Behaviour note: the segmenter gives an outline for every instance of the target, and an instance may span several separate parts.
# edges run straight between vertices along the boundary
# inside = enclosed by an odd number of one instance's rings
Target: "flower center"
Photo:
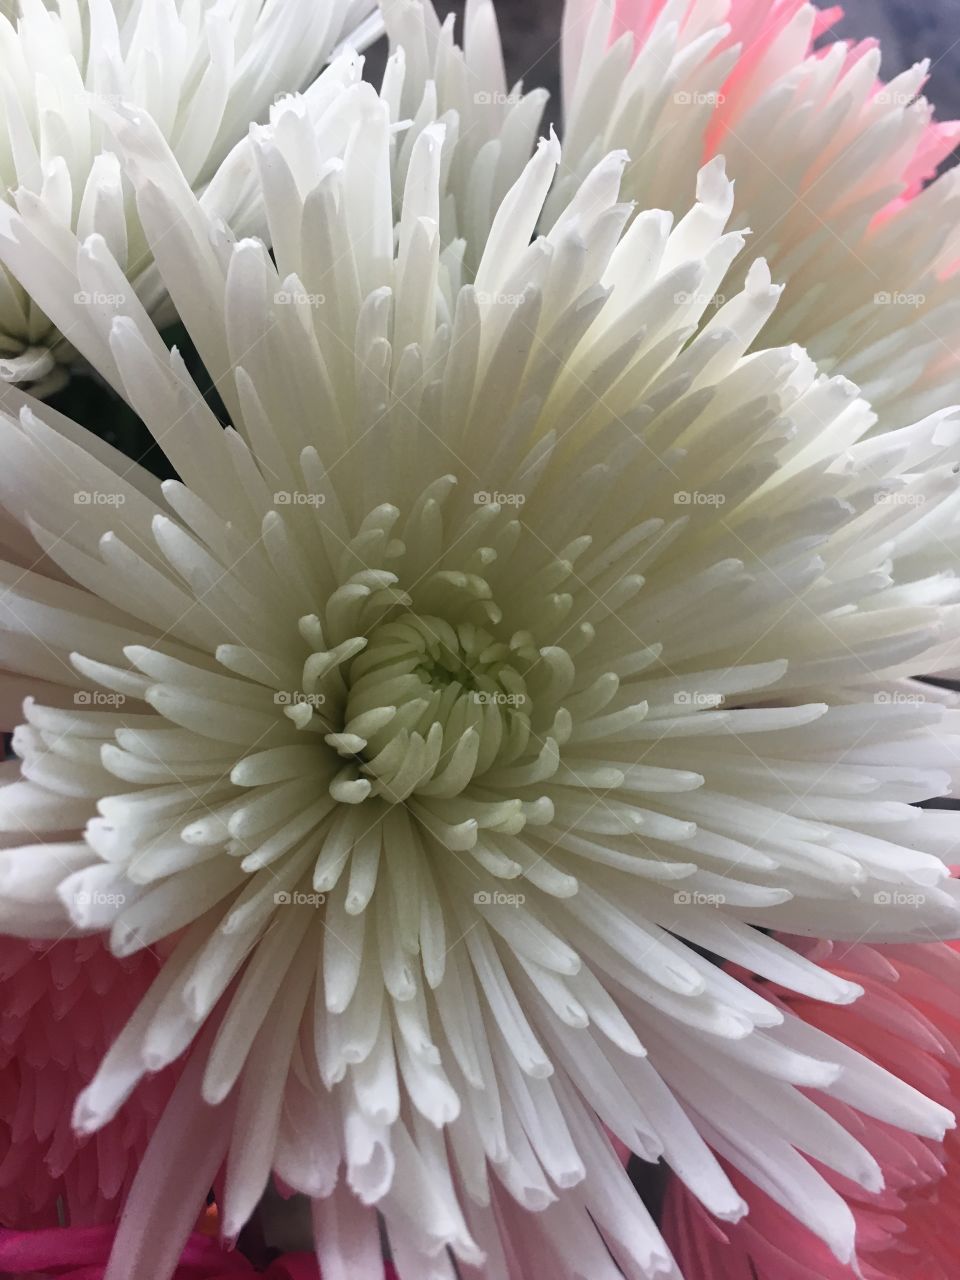
[[[328,735],[327,742],[356,765],[356,780],[368,780],[368,793],[399,803],[412,794],[441,798],[455,796],[502,757],[516,758],[529,743],[531,705],[522,671],[535,659],[536,651],[528,637],[516,636],[507,645],[479,626],[465,621],[455,626],[437,617],[408,614],[378,626],[348,669],[343,732]]]

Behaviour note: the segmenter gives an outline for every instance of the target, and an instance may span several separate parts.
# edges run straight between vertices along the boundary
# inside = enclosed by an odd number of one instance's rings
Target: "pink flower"
[[[69,1223],[75,1226],[114,1221],[169,1091],[169,1073],[147,1080],[116,1117],[95,1139],[77,1138],[71,1127],[72,1104],[148,987],[160,964],[148,949],[127,960],[116,960],[99,939],[63,940],[52,944],[0,937],[0,1224],[10,1227],[44,1227],[57,1225],[59,1201]]]
[[[834,973],[857,980],[866,990],[859,1002],[840,1010],[784,992],[778,993],[785,1013],[865,1055],[955,1111],[960,1107],[960,959],[954,943],[890,947],[838,946],[828,964]],[[885,1188],[873,1196],[827,1170],[820,1171],[851,1204],[857,1221],[857,1246],[863,1280],[954,1280],[960,1272],[960,1142],[956,1129],[941,1143],[905,1134],[885,1122],[880,1098],[877,1117],[865,1116],[846,1107],[839,1083],[834,1092],[832,1116],[871,1151],[883,1170]],[[663,1230],[684,1275],[699,1280],[856,1280],[857,1272],[838,1262],[821,1241],[736,1170],[726,1170],[749,1206],[749,1214],[734,1226],[715,1222],[677,1179],[672,1180],[666,1196]],[[811,951],[810,944],[797,943],[798,949]],[[816,956],[822,965],[829,960],[825,954]]]
[[[114,1229],[109,1227],[55,1229],[30,1232],[0,1231],[0,1277],[21,1280],[102,1280],[114,1240]],[[322,1280],[314,1255],[300,1252],[283,1255],[263,1269],[257,1268],[240,1252],[227,1250],[218,1242],[201,1233],[193,1233],[187,1242],[171,1280],[229,1280],[249,1276],[263,1276],[265,1280]],[[386,1263],[384,1280],[396,1280],[392,1265]]]
[[[920,63],[887,82],[881,75],[881,51],[875,41],[820,40],[842,12],[795,0],[620,0],[613,6],[593,0],[567,0],[563,50],[565,106],[564,177],[551,195],[546,223],[556,217],[580,178],[610,149],[623,149],[630,158],[621,192],[644,209],[661,208],[678,217],[687,209],[698,166],[720,154],[736,186],[735,223],[752,231],[749,258],[766,257],[774,280],[785,285],[784,299],[758,332],[757,347],[797,343],[832,372],[843,373],[859,386],[878,414],[881,429],[896,429],[951,401],[960,368],[960,175],[951,171],[931,181],[960,138],[960,122],[938,122],[922,95],[929,64]]]
[[[0,1275],[27,1280],[42,1276],[44,1280],[100,1280],[108,1260],[114,1237],[114,1230],[108,1227],[54,1229],[26,1232],[7,1231],[0,1233]],[[193,1234],[188,1241],[172,1280],[225,1280],[257,1273],[252,1264],[239,1253],[226,1251],[218,1242],[200,1234]],[[315,1280],[317,1273],[315,1263],[312,1275],[304,1272],[302,1280]],[[270,1280],[287,1280],[278,1270]]]

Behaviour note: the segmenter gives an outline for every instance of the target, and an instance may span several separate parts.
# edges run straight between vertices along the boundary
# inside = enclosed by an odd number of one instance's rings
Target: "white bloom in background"
[[[395,188],[401,192],[413,145],[423,128],[439,121],[444,124],[445,161],[441,201],[441,231],[448,268],[457,275],[474,270],[497,208],[531,155],[547,95],[543,89],[524,94],[521,86],[507,87],[492,0],[471,0],[467,6],[463,50],[454,43],[452,18],[441,25],[431,5],[415,0],[387,0],[384,8],[392,46],[382,91],[396,126],[390,152]],[[237,233],[262,235],[267,230],[253,154],[258,134],[254,127],[252,142],[204,154],[202,134],[193,120],[166,134],[186,175],[212,217],[225,219]],[[141,299],[158,323],[174,318],[122,184],[116,157],[109,151],[98,158],[89,182],[100,182],[102,168],[111,178],[114,204],[99,195],[85,199],[100,219],[74,220],[78,234],[101,233],[122,261]],[[17,303],[0,334],[12,358],[0,362],[0,374],[17,382],[44,377],[56,361],[73,361],[76,347],[55,329],[23,288],[4,272],[0,286]],[[264,43],[277,37],[264,34],[247,58],[264,82],[272,73],[271,92],[230,91],[237,127],[219,132],[235,143],[242,138],[250,121],[276,113],[277,86],[297,87],[310,77],[260,57]],[[384,28],[379,11],[360,21],[371,0],[327,0],[309,10],[316,25],[326,13],[329,38],[310,59],[311,75],[322,64],[336,34],[341,44],[362,48]],[[348,115],[351,94],[362,81],[362,60],[345,52],[311,86],[304,101],[313,121],[321,120],[335,98],[343,98]],[[147,107],[162,125],[167,116],[129,80],[121,92],[92,94],[82,84],[79,95],[98,146],[110,145],[109,113],[124,101]],[[32,225],[48,250],[55,249],[64,225],[59,208],[33,209]],[[116,300],[110,295],[88,294],[83,305],[111,308]],[[303,60],[311,45],[306,38],[286,50],[288,57]],[[297,0],[286,0],[264,10],[274,14],[295,9]],[[28,192],[14,201],[24,213],[33,196]],[[193,171],[197,159],[206,160],[201,176]],[[191,143],[186,155],[179,140]],[[44,23],[56,21],[44,10]]]
[[[467,0],[462,48],[455,43],[453,14],[442,25],[428,0],[386,0],[381,6],[391,48],[380,93],[393,121],[390,155],[395,220],[401,217],[400,203],[416,142],[425,128],[442,123],[439,231],[444,265],[453,285],[473,278],[498,208],[532,155],[548,94],[541,88],[525,94],[521,85],[508,88],[493,0]],[[227,222],[235,234],[262,234],[266,225],[255,154],[262,133],[254,126],[249,147],[237,147],[203,195],[204,209]],[[303,107],[317,129],[336,99],[344,120],[352,118],[351,100],[362,83],[362,61],[345,55],[337,59],[304,95]]]
[[[500,203],[473,274],[441,235],[450,156],[442,122],[418,130],[397,189],[395,104],[357,83],[318,111],[298,98],[280,104],[253,147],[273,246],[233,236],[202,207],[150,119],[129,111],[117,127],[149,250],[231,418],[224,431],[175,353],[166,350],[104,236],[63,237],[57,255],[45,248],[35,207],[10,220],[0,253],[87,359],[139,412],[181,478],[165,484],[13,387],[2,394],[2,651],[9,698],[29,697],[15,740],[21,774],[0,793],[0,922],[9,933],[59,932],[58,904],[123,955],[164,940],[170,958],[76,1107],[81,1130],[101,1127],[143,1077],[189,1049],[189,1061],[142,1166],[121,1229],[108,1280],[165,1280],[224,1159],[223,1230],[237,1234],[271,1175],[313,1199],[319,1260],[330,1280],[381,1280],[379,1210],[402,1280],[453,1280],[450,1249],[465,1280],[639,1280],[678,1273],[603,1128],[648,1160],[663,1158],[713,1213],[733,1221],[745,1210],[714,1150],[850,1260],[854,1217],[811,1160],[876,1190],[877,1162],[816,1100],[819,1092],[909,1131],[939,1137],[950,1114],[846,1048],[817,1038],[705,957],[707,951],[800,994],[843,1005],[860,990],[762,931],[891,942],[957,933],[960,905],[945,865],[958,837],[958,817],[911,807],[947,788],[959,747],[955,713],[904,679],[955,652],[956,586],[946,573],[916,581],[895,567],[953,488],[957,414],[943,410],[891,436],[870,438],[875,415],[848,380],[824,377],[798,346],[748,353],[779,301],[764,263],[705,321],[743,244],[722,163],[703,168],[694,206],[679,220],[621,202],[625,154],[602,156],[542,237],[534,235],[562,155],[555,139],[543,143]],[[124,296],[97,309],[73,301],[82,290]]]
[[[103,237],[135,286],[150,262],[103,119],[104,110],[126,101],[150,112],[167,139],[193,189],[201,191],[253,121],[264,119],[278,93],[301,90],[316,76],[338,43],[350,41],[360,47],[378,35],[383,25],[369,0],[117,0],[52,0],[19,0],[15,17],[0,12],[0,59],[5,88],[0,98],[0,174],[5,200],[23,211],[43,209],[52,243],[64,229]],[[0,272],[0,378],[34,382],[74,356],[69,336],[59,333],[28,295],[8,274]],[[143,281],[144,296],[154,308],[162,299]],[[111,302],[91,295],[88,306]]]
[[[444,124],[444,172],[440,206],[441,244],[452,247],[449,258],[463,257],[467,273],[475,272],[497,210],[532,154],[548,93],[540,88],[524,94],[522,84],[508,86],[493,0],[466,0],[462,50],[454,41],[453,14],[441,25],[431,4],[415,0],[385,0],[382,4],[392,54],[381,93],[396,121],[413,121],[413,127],[401,135],[394,162],[394,189],[397,196],[403,191],[407,166],[421,129],[438,120]]]
[[[784,299],[760,337],[763,345],[802,342],[824,370],[853,378],[878,414],[881,429],[901,427],[955,400],[960,362],[960,171],[954,169],[922,189],[960,137],[960,123],[936,123],[922,92],[929,64],[919,64],[887,83],[880,79],[881,52],[873,43],[813,42],[837,17],[800,0],[672,0],[646,6],[631,0],[567,0],[564,38],[565,155],[569,170],[552,195],[546,225],[602,154],[621,146],[631,154],[623,191],[643,208],[660,207],[679,213],[689,205],[696,170],[704,158],[723,153],[736,188],[735,226],[752,229],[751,252],[768,258],[774,279],[786,284]]]

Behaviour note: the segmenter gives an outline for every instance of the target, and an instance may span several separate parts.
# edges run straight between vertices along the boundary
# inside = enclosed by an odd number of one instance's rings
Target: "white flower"
[[[601,157],[541,238],[534,235],[561,157],[556,139],[543,143],[498,206],[473,274],[440,233],[450,158],[442,122],[418,129],[397,189],[396,118],[372,87],[356,82],[318,107],[293,98],[279,105],[253,147],[273,246],[232,236],[196,200],[156,126],[130,111],[117,127],[148,247],[231,417],[226,432],[132,295],[102,309],[77,306],[77,289],[122,295],[124,275],[104,237],[63,238],[56,260],[25,210],[2,239],[7,265],[48,277],[43,306],[139,412],[181,478],[164,484],[13,387],[0,397],[5,563],[0,618],[11,697],[35,690],[14,740],[23,775],[0,792],[0,921],[14,934],[56,930],[58,897],[79,929],[106,931],[119,955],[168,939],[170,954],[156,983],[77,1104],[80,1129],[98,1129],[142,1078],[190,1048],[189,1061],[132,1192],[109,1279],[165,1280],[202,1199],[225,1158],[224,1232],[236,1235],[271,1174],[313,1198],[319,1260],[329,1276],[380,1278],[379,1210],[402,1280],[451,1280],[452,1264],[491,1280],[678,1276],[667,1250],[608,1142],[604,1126],[646,1159],[663,1158],[720,1219],[745,1210],[712,1148],[851,1259],[853,1215],[808,1158],[876,1190],[877,1163],[816,1101],[818,1091],[915,1133],[941,1135],[950,1114],[848,1050],[811,1040],[768,1001],[704,958],[709,951],[791,990],[843,1005],[860,991],[762,931],[891,941],[956,933],[960,908],[944,862],[957,841],[957,817],[911,807],[944,791],[958,748],[955,713],[906,677],[942,659],[957,606],[949,577],[914,580],[896,568],[953,486],[955,410],[873,439],[874,413],[846,379],[824,377],[797,346],[748,353],[779,300],[765,263],[704,323],[745,238],[728,228],[734,193],[718,161],[701,171],[696,204],[680,221],[620,201],[624,154]]]
[[[383,28],[370,0],[228,0],[213,5],[199,0],[57,0],[49,7],[41,0],[21,0],[16,18],[0,13],[0,52],[6,89],[0,100],[0,179],[8,204],[45,215],[52,241],[65,229],[101,234],[128,275],[155,307],[160,301],[139,278],[150,264],[141,230],[130,214],[120,166],[103,122],[104,111],[127,101],[150,112],[169,142],[191,187],[202,189],[253,121],[263,119],[278,93],[303,89],[317,74],[337,44],[348,39],[360,48]],[[30,296],[6,273],[0,274],[0,377],[29,382],[49,374],[57,361],[69,361],[73,354],[69,335],[58,334]],[[85,304],[95,306],[111,301],[91,294]]]
[[[621,146],[632,156],[623,191],[643,208],[660,207],[679,213],[689,205],[695,171],[705,155],[723,154],[737,190],[735,226],[752,229],[751,250],[769,258],[774,279],[786,284],[784,300],[761,335],[763,345],[800,341],[825,369],[856,380],[886,429],[903,426],[955,399],[960,356],[960,172],[953,170],[921,189],[960,137],[960,123],[933,123],[931,106],[920,94],[930,65],[924,61],[885,84],[880,78],[880,51],[871,41],[852,47],[840,39],[814,47],[813,40],[835,17],[799,0],[669,0],[650,18],[650,6],[567,0],[564,49],[567,176],[552,193],[546,225],[601,154]]]
[[[451,257],[462,257],[469,278],[477,268],[494,216],[531,155],[548,95],[542,88],[524,94],[522,83],[512,87],[507,84],[493,0],[467,0],[462,50],[454,42],[453,15],[441,26],[432,5],[418,0],[383,0],[382,5],[392,53],[381,92],[395,119],[414,122],[395,151],[394,191],[401,194],[414,144],[422,128],[436,121],[444,122],[444,172],[441,180],[440,229],[442,245],[452,247]]]

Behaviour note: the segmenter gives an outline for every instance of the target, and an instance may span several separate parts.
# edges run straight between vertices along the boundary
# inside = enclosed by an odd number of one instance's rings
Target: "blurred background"
[[[844,0],[845,18],[834,30],[834,37],[860,39],[872,36],[881,39],[884,55],[883,66],[884,78],[888,80],[923,57],[930,57],[932,65],[927,95],[935,103],[940,118],[960,118],[960,0]],[[530,88],[540,84],[550,89],[554,102],[558,97],[559,81],[558,46],[563,0],[495,0],[505,47],[509,80],[524,79]],[[435,0],[439,13],[462,12],[463,3]],[[829,0],[821,0],[821,7],[827,7]]]
[[[881,41],[883,50],[883,77],[888,80],[925,56],[931,60],[930,80],[926,91],[941,119],[960,119],[960,0],[845,0],[845,18],[832,32],[833,38],[859,39],[874,37]],[[543,125],[559,121],[559,38],[564,0],[494,0],[502,33],[510,85],[523,78],[528,88],[543,86],[552,94]],[[93,429],[105,439],[166,477],[170,467],[134,414],[94,378],[76,378],[67,391],[52,399],[52,405]],[[185,331],[179,330],[172,337],[204,387],[208,382]],[[386,56],[385,40],[368,52],[365,76],[377,85],[380,81]],[[462,17],[465,0],[433,0],[442,17],[451,11]],[[222,410],[214,393],[210,394],[213,409]],[[0,9],[11,4],[11,0],[0,0]],[[819,0],[821,7],[827,7],[831,0]]]

